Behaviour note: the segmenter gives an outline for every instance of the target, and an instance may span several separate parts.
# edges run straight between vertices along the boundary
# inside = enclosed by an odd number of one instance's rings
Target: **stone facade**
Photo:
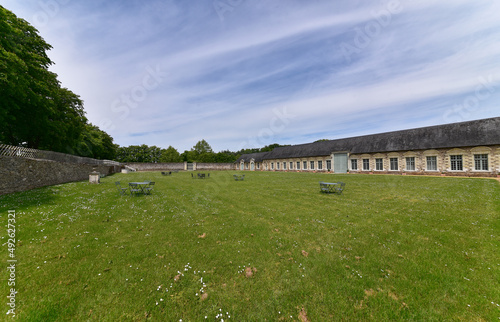
[[[384,153],[362,154],[349,154],[349,172],[356,173],[410,174],[417,175],[441,175],[464,176],[496,176],[500,174],[500,145],[487,147],[486,146],[474,147],[469,147],[446,149],[437,149],[418,151],[407,151]]]
[[[120,171],[120,166],[106,166],[102,165],[96,166],[85,164],[23,158],[8,156],[0,156],[0,195],[10,193],[29,190],[45,186],[60,184],[69,182],[89,180],[89,175],[94,169],[98,172],[106,175]]]
[[[484,176],[491,177],[500,175],[500,117],[494,118],[457,123],[349,138],[335,140],[319,141],[312,143],[290,146],[279,147],[269,152],[255,153],[241,156],[237,162],[239,170],[262,171],[311,171],[339,173],[370,173],[393,174],[436,175],[467,176]]]
[[[500,145],[491,146],[468,147],[448,149],[435,149],[418,151],[405,151],[381,153],[348,154],[348,172],[353,173],[403,174],[414,175],[438,175],[491,177],[500,175]],[[247,171],[296,171],[335,172],[333,167],[334,163],[333,155],[326,156],[280,159],[270,159],[260,162],[240,160],[239,169]]]

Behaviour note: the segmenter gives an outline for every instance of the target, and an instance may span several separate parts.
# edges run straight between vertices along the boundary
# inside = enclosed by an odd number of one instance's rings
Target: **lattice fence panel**
[[[97,165],[116,166],[122,165],[119,162],[107,160],[99,160],[90,158],[71,155],[57,152],[40,150],[29,148],[12,146],[3,144],[0,144],[0,156],[7,156],[25,158],[39,159],[63,162]]]

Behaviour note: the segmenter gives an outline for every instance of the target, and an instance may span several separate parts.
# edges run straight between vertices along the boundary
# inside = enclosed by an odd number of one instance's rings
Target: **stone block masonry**
[[[83,164],[63,162],[6,156],[0,156],[0,195],[16,192],[29,190],[41,187],[71,182],[89,180],[89,175],[95,168],[99,173],[106,174],[111,174],[119,171],[120,166],[107,166],[103,165],[95,166],[87,164]]]
[[[125,165],[136,170],[137,171],[179,171],[184,170],[184,163],[126,163]]]
[[[188,169],[188,165],[185,161],[180,163],[128,163],[125,165],[138,171],[174,171],[179,170],[179,171]],[[199,171],[212,171],[235,170],[237,166],[233,163],[192,163],[192,169]]]

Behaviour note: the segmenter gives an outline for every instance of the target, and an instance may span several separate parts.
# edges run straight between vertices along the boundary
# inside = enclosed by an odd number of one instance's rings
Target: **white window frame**
[[[314,161],[310,161],[310,170],[314,170],[315,168],[315,166]]]
[[[407,157],[405,158],[406,162],[406,171],[416,171],[416,166],[415,157]]]
[[[363,171],[369,171],[370,169],[370,159],[366,158],[364,158],[363,160],[362,158],[363,167]]]
[[[463,162],[463,155],[450,155],[450,170],[453,171],[464,171]]]
[[[382,171],[384,170],[383,165],[383,158],[376,158],[375,161],[375,170],[378,171]]]
[[[358,169],[358,159],[351,159],[351,170],[357,171]]]
[[[399,171],[399,158],[397,157],[391,157],[390,160],[390,171]]]
[[[438,171],[437,156],[426,156],[426,171]],[[432,165],[436,168],[434,169],[430,169],[432,168],[428,166],[431,165]]]
[[[480,154],[474,154],[474,170],[477,171],[489,171],[489,157],[487,153],[482,153]],[[478,163],[479,165],[479,170],[478,167]]]

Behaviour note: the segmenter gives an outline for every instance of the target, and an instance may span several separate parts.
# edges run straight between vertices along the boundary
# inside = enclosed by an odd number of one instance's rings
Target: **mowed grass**
[[[16,210],[17,227],[16,312],[20,321],[136,321],[148,319],[162,321],[262,321],[393,320],[444,320],[491,321],[500,319],[500,185],[496,180],[488,179],[298,173],[247,172],[244,181],[233,181],[232,176],[235,172],[211,172],[209,180],[191,179],[191,173],[177,173],[167,176],[151,172],[109,175],[98,186],[82,182],[58,185],[0,197],[1,222],[7,225],[7,210]],[[118,196],[114,181],[126,182],[149,180],[156,182],[152,196]],[[343,195],[326,195],[319,192],[319,181],[347,182]],[[8,294],[8,273],[5,269],[0,284],[4,300]],[[6,227],[1,235],[5,267],[8,257]]]

